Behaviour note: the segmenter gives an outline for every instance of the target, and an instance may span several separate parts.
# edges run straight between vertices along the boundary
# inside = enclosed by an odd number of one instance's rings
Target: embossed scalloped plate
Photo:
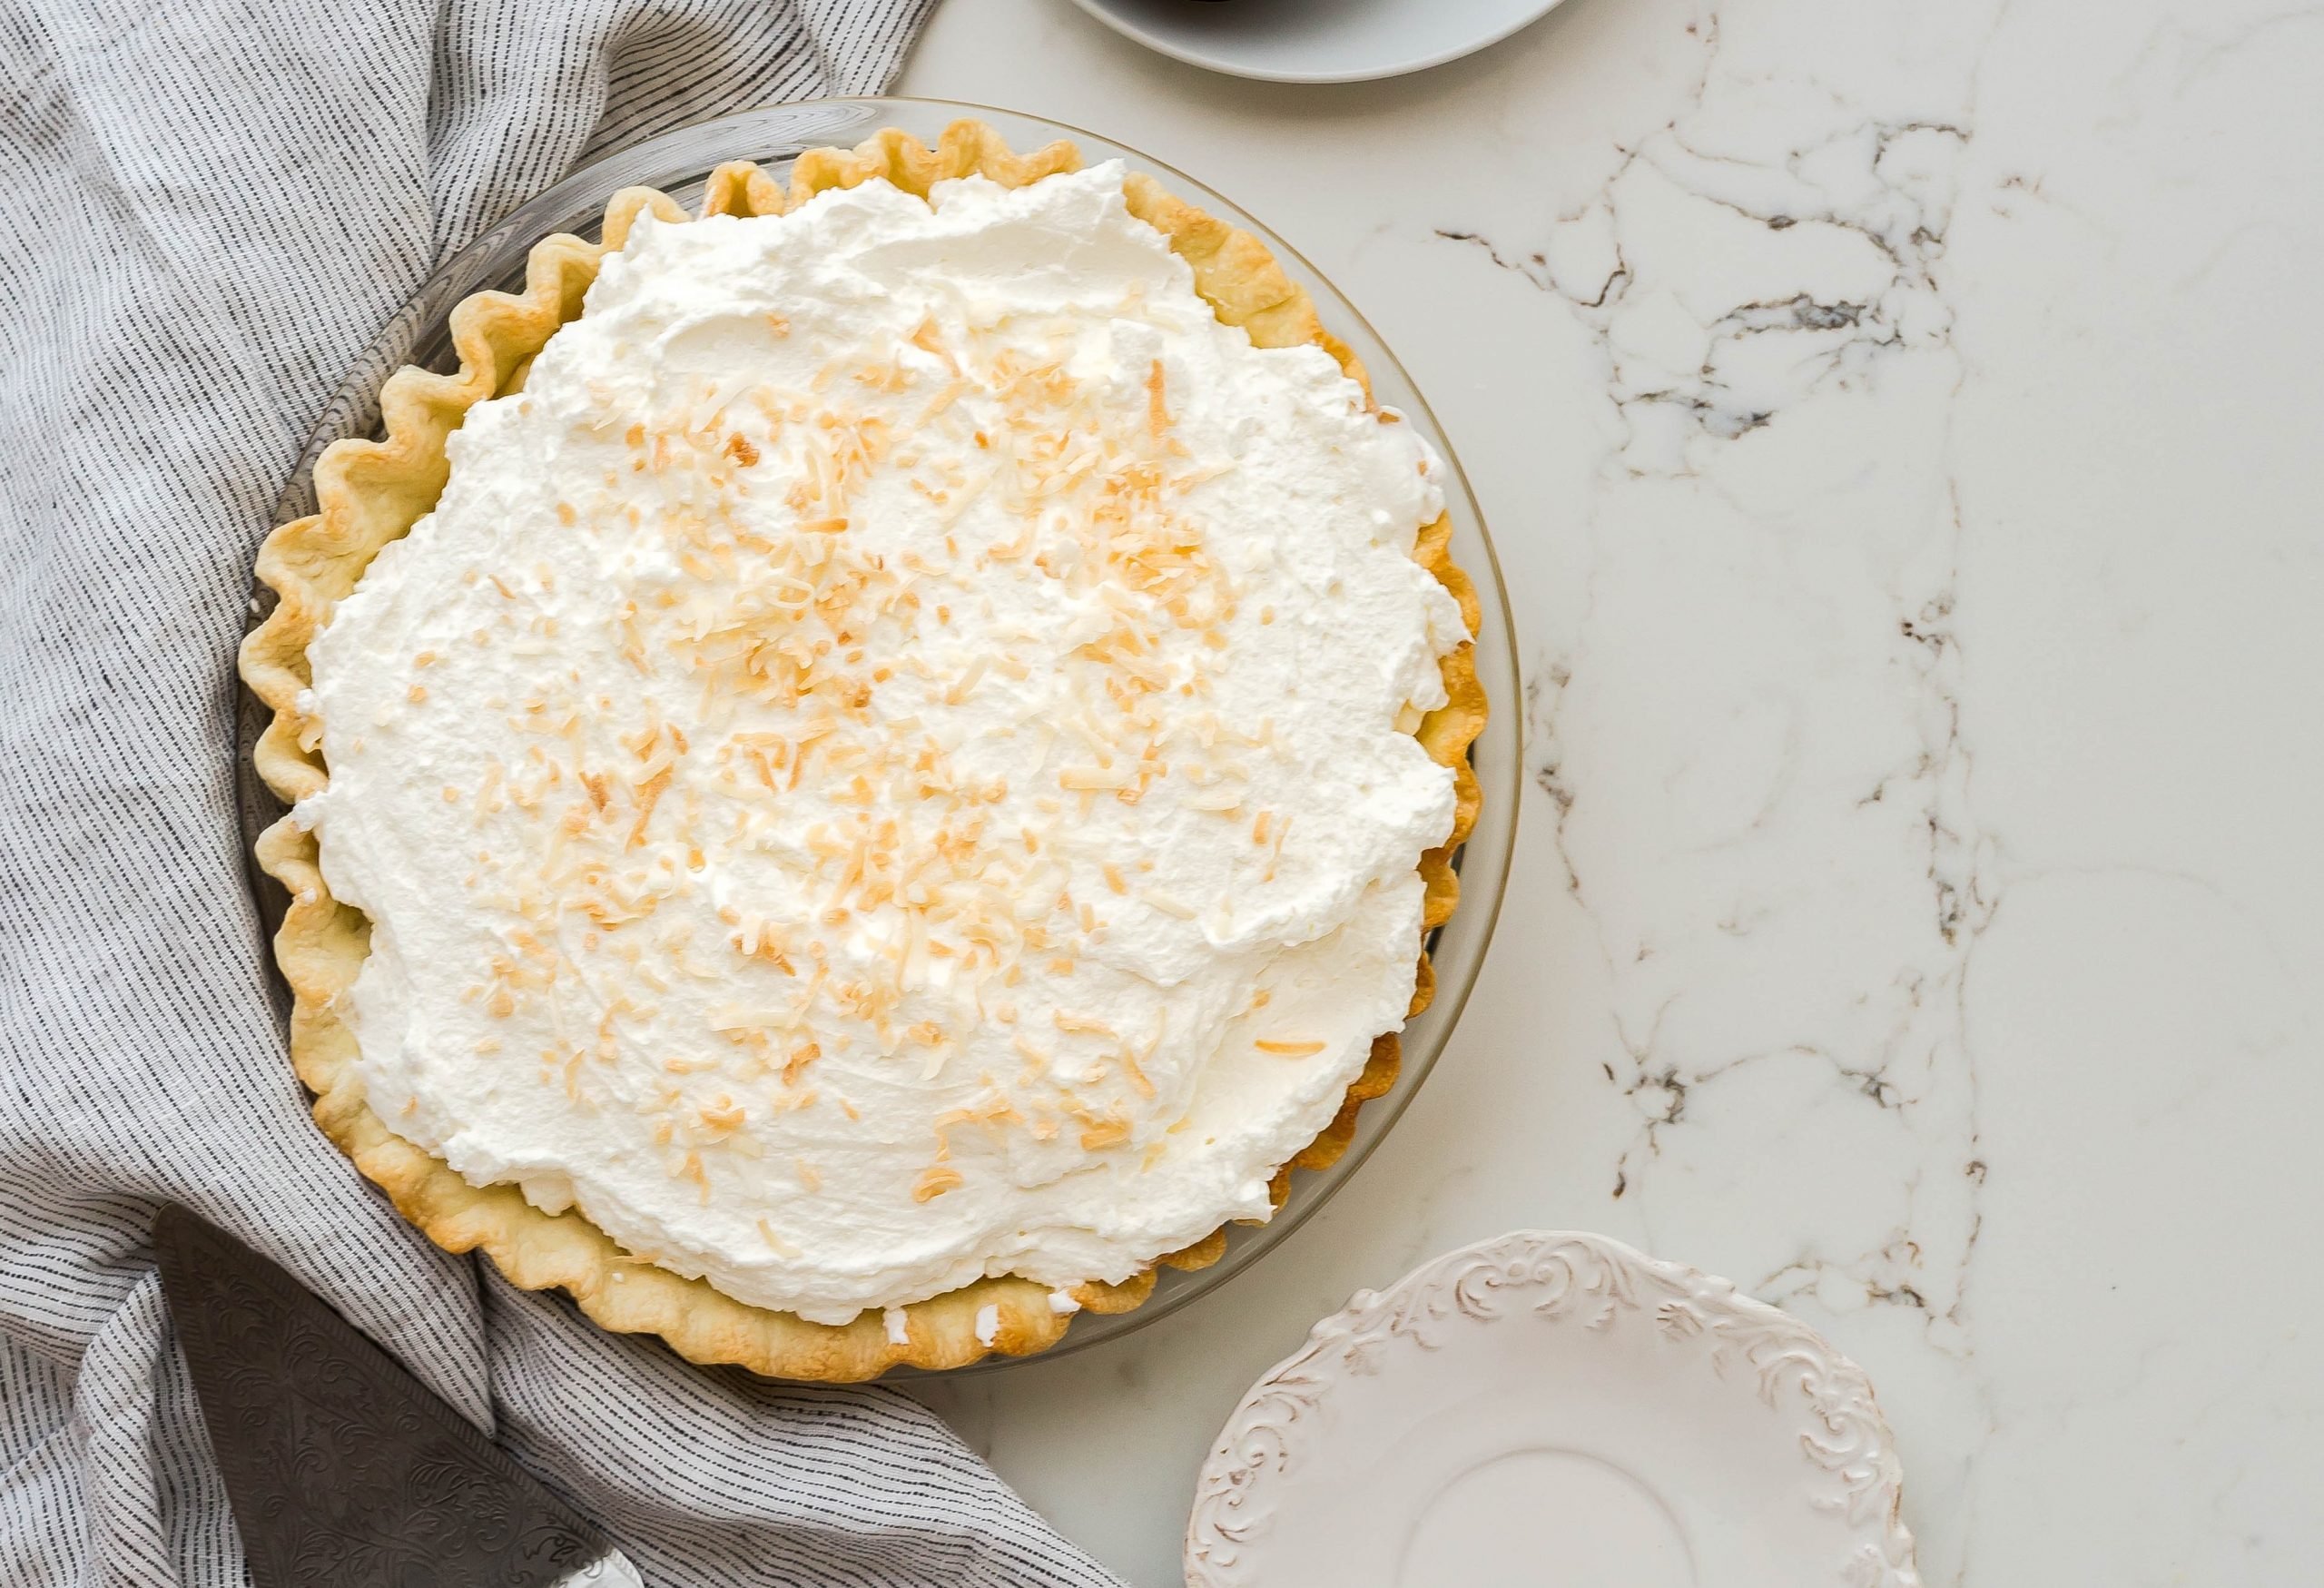
[[[1911,1536],[1900,1519],[1901,1468],[1866,1376],[1797,1318],[1742,1295],[1729,1283],[1589,1233],[1516,1232],[1440,1257],[1384,1292],[1362,1291],[1253,1388],[1225,1426],[1198,1481],[1185,1558],[1189,1588],[1432,1588],[1549,1583],[1573,1588],[1918,1588]]]

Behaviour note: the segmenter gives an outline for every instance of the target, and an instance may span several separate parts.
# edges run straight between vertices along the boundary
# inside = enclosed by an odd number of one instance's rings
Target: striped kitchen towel
[[[582,160],[682,123],[775,99],[877,91],[891,75],[930,0],[0,0],[0,1583],[239,1585],[242,1556],[147,1249],[153,1209],[179,1199],[285,1264],[609,1532],[655,1584],[1101,1584],[1108,1576],[1052,1532],[934,1418],[894,1391],[790,1388],[683,1365],[657,1344],[600,1334],[560,1298],[522,1293],[416,1235],[313,1128],[284,1054],[246,891],[226,753],[231,673],[254,547],[307,434],[346,368],[439,260]]]

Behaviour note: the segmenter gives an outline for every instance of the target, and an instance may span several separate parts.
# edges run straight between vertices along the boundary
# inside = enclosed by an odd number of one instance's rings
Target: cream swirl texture
[[[1270,1176],[1330,1121],[1376,1034],[1400,1027],[1413,989],[1423,902],[1415,863],[1452,830],[1454,784],[1410,732],[1443,698],[1438,659],[1463,637],[1458,609],[1411,553],[1442,503],[1429,449],[1313,347],[1263,350],[1216,319],[1161,235],[1129,213],[1115,165],[1006,191],[980,178],[941,184],[926,202],[879,182],[819,197],[789,216],[643,224],[512,394],[475,407],[449,443],[450,476],[434,511],[381,552],[310,647],[330,787],[300,806],[332,893],[371,918],[369,953],[343,1008],[373,1110],[475,1183],[512,1182],[550,1211],[576,1206],[631,1252],[752,1303],[835,1323],[1005,1273],[1058,1287],[1122,1279],[1232,1218],[1265,1216]]]

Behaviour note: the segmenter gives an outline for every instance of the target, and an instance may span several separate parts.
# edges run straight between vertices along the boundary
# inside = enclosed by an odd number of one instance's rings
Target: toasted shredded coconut
[[[1419,932],[1413,859],[1450,819],[1450,776],[1384,739],[1433,679],[1439,606],[1404,555],[1431,497],[1398,475],[1415,444],[1363,439],[1360,399],[1325,360],[1211,346],[1208,314],[1168,271],[1120,322],[1055,305],[996,320],[942,293],[869,349],[753,301],[691,323],[750,331],[708,343],[717,368],[634,379],[657,340],[636,327],[630,271],[695,246],[680,227],[647,227],[534,365],[524,415],[485,403],[462,426],[462,459],[502,459],[508,427],[550,427],[535,563],[428,574],[437,546],[533,528],[472,494],[467,461],[399,557],[416,603],[379,688],[335,675],[379,745],[366,754],[325,733],[335,787],[370,802],[421,732],[489,754],[423,774],[442,822],[396,851],[452,889],[481,936],[443,1024],[463,1061],[524,1101],[491,1131],[556,1130],[585,1114],[661,1184],[608,1198],[576,1173],[585,1208],[646,1208],[633,1250],[675,1250],[724,1286],[831,1320],[938,1282],[1054,1261],[1059,1279],[1120,1270],[1265,1206],[1263,1195],[1188,1208],[1163,1138],[1186,1126],[1207,1071],[1248,1052],[1334,1060],[1257,1075],[1237,1129],[1256,1184],[1325,1121],[1374,1033],[1402,1015]],[[1047,1189],[1105,1156],[1147,1175],[1128,1237],[1098,1235]],[[830,1254],[877,1208],[932,1232],[929,1271],[871,1280]],[[731,1262],[704,1248],[684,1204],[759,1198],[763,1247]],[[1364,581],[1364,612],[1403,612],[1402,626],[1314,649],[1324,577]],[[1295,956],[1314,988],[1273,1017],[1314,1038],[1255,1040],[1259,975]],[[359,633],[378,587],[366,582],[326,632],[317,675]],[[1251,492],[1321,458],[1298,485],[1317,522]],[[1379,793],[1343,814],[1318,768]],[[749,258],[688,291],[743,291]],[[330,811],[324,802],[327,862],[353,854]],[[414,1054],[417,1090],[458,1087]],[[401,904],[381,899],[374,942],[390,941]],[[1293,840],[1289,808],[1330,812]],[[419,1110],[415,1139],[460,1109]],[[477,1154],[499,1150],[468,1111]],[[753,222],[721,230],[747,254]]]

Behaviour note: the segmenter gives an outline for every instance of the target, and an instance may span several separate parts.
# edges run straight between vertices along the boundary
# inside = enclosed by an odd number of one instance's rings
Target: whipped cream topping
[[[920,199],[879,182],[822,195],[785,217],[643,224],[512,394],[468,414],[438,508],[380,554],[310,648],[330,788],[301,805],[333,893],[371,918],[369,953],[343,1006],[377,1114],[476,1183],[513,1182],[547,1210],[576,1206],[633,1253],[753,1303],[833,1323],[1012,1272],[1058,1288],[1122,1279],[1232,1218],[1265,1217],[1270,1176],[1331,1119],[1376,1034],[1402,1025],[1421,947],[1420,854],[1451,832],[1453,784],[1410,734],[1443,695],[1437,661],[1464,636],[1455,605],[1410,553],[1442,504],[1430,450],[1313,346],[1264,350],[1217,321],[1160,234],[1128,212],[1118,165],[1008,190],[971,178]]]

